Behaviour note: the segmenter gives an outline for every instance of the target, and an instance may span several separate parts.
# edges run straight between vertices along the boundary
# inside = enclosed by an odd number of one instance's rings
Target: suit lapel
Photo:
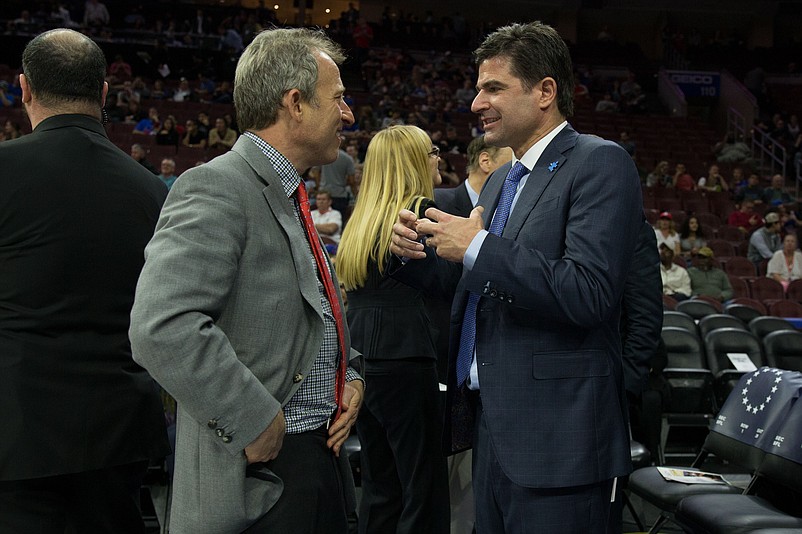
[[[513,210],[504,228],[503,237],[515,239],[529,215],[536,207],[549,183],[558,175],[567,159],[566,153],[572,149],[576,142],[577,134],[570,126],[566,126],[546,148],[531,171],[523,189],[520,193]]]
[[[287,236],[294,265],[298,276],[300,289],[304,298],[322,318],[323,314],[313,262],[310,258],[306,243],[306,236],[304,231],[298,224],[291,202],[286,195],[282,186],[280,178],[270,162],[258,146],[245,136],[240,137],[232,149],[241,155],[257,174],[259,179],[264,185],[262,193],[271,211]]]

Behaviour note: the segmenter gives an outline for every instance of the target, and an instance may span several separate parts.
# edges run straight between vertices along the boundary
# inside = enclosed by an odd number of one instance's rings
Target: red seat
[[[720,259],[728,258],[736,255],[736,250],[732,242],[721,239],[711,239],[707,241],[707,246],[712,249],[716,257]]]
[[[769,309],[769,314],[773,316],[782,317],[802,317],[802,304],[795,301],[785,299],[774,302]]]
[[[751,297],[764,303],[764,304],[770,301],[781,300],[785,298],[784,291],[782,285],[774,279],[763,276],[755,278],[751,281],[750,286]]]
[[[786,293],[786,297],[791,300],[802,303],[802,279],[798,279],[790,282]]]
[[[736,276],[732,275],[728,275],[728,278],[733,289],[735,297],[742,297],[751,298],[751,295],[749,285],[746,279]]]
[[[717,238],[733,242],[740,242],[744,240],[745,236],[743,232],[737,228],[726,224],[723,224],[718,227],[717,232]]]
[[[725,272],[730,275],[742,277],[754,278],[756,275],[756,270],[754,264],[744,257],[738,256],[733,256],[728,259],[725,264]]]

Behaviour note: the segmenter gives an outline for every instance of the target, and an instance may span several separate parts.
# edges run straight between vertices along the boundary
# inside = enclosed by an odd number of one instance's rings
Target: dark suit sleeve
[[[650,225],[645,220],[641,226],[638,244],[633,257],[632,267],[627,277],[622,304],[622,350],[624,369],[624,381],[626,390],[635,395],[640,394],[646,382],[660,338],[662,325],[662,284],[659,268],[659,257],[657,253],[655,233]]]
[[[529,320],[557,321],[592,329],[619,313],[620,301],[642,219],[642,199],[637,171],[629,155],[616,145],[603,143],[583,148],[584,154],[571,156],[579,159],[569,186],[562,188],[559,197],[553,198],[554,212],[539,206],[539,212],[529,226],[525,226],[516,241],[488,234],[472,268],[466,276],[466,289],[479,294],[489,281],[500,282],[514,299],[510,305],[525,309]],[[544,253],[540,244],[553,247]],[[553,249],[557,242],[561,250]]]

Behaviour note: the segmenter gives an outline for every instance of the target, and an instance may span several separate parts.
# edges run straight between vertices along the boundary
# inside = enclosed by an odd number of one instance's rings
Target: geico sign
[[[670,77],[671,81],[677,83],[691,84],[708,85],[713,84],[714,82],[713,76],[709,75],[699,74],[672,74]]]

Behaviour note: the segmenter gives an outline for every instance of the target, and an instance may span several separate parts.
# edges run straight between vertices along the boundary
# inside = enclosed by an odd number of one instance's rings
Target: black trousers
[[[282,533],[305,534],[346,534],[348,530],[344,484],[341,468],[348,462],[341,462],[326,445],[327,431],[324,425],[319,429],[299,434],[289,434],[285,436],[282,447],[277,458],[267,463],[267,467],[282,479],[284,487],[281,497],[268,513],[246,530],[242,534]]]
[[[365,361],[365,399],[357,421],[357,430],[361,445],[362,479],[362,498],[359,509],[359,534],[399,534],[406,533],[447,534],[449,530],[449,494],[446,459],[441,451],[442,421],[442,400],[439,392],[435,360],[422,359],[416,360]]]
[[[86,472],[15,481],[0,481],[0,532],[19,534],[53,534],[76,533],[143,534],[145,530],[139,507],[140,487],[148,466],[147,460]]]

